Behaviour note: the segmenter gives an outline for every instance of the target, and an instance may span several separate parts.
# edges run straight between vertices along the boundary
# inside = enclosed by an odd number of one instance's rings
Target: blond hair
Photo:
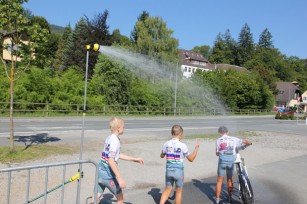
[[[124,125],[124,120],[121,118],[120,118],[115,117],[111,119],[109,123],[109,125],[111,132],[115,131],[116,129],[123,125]]]

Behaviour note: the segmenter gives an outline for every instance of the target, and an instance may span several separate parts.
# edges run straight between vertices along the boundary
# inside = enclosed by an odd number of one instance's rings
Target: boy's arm
[[[243,139],[243,144],[250,145],[252,145],[252,142],[248,141],[250,140]]]
[[[115,175],[119,184],[119,185],[121,188],[125,188],[126,186],[126,182],[124,180],[121,176],[119,170],[115,161],[114,158],[109,158],[109,163],[110,167]]]
[[[193,152],[193,153],[188,156],[187,157],[188,161],[193,162],[197,155],[198,149],[199,149],[200,143],[201,142],[197,141],[195,148]]]
[[[141,158],[136,158],[128,156],[124,154],[120,153],[119,158],[123,160],[136,162],[139,163],[143,164],[144,162],[145,161]]]

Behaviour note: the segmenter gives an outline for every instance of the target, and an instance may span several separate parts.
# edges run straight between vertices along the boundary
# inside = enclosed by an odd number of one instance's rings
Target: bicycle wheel
[[[240,192],[242,201],[245,204],[252,204],[254,202],[253,197],[253,192],[250,181],[249,181],[248,177],[244,177],[244,175],[239,175]]]
[[[243,171],[242,173],[247,183],[248,188],[249,192],[249,196],[252,204],[254,201],[254,196],[252,186],[250,181],[249,178],[244,170]]]

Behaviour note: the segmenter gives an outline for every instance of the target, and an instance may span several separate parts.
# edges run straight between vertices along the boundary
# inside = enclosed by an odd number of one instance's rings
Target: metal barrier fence
[[[39,165],[19,167],[0,169],[0,180],[3,185],[5,182],[5,173],[7,173],[7,185],[0,186],[0,204],[8,203],[6,204],[15,203],[31,203],[39,200],[39,203],[62,203],[75,203],[79,204],[80,196],[74,186],[69,187],[64,185],[74,182],[72,181],[77,181],[76,184],[80,186],[79,188],[87,192],[80,191],[80,195],[82,193],[83,197],[86,201],[81,203],[87,203],[89,198],[84,195],[97,195],[98,169],[98,164],[90,160],[82,160],[78,161],[74,161]],[[88,190],[88,186],[85,188],[81,188],[81,182],[83,182],[83,172],[78,172],[73,176],[67,178],[67,166],[77,169],[80,165],[84,165],[86,164],[93,164],[95,168],[95,173],[92,172],[94,168],[88,168],[87,178],[86,181],[92,190]],[[35,178],[35,180],[31,180],[31,176]],[[69,195],[65,197],[65,193]],[[62,171],[61,175],[58,173]],[[60,184],[55,185],[56,182]],[[58,189],[61,191],[54,191]],[[53,196],[51,192],[55,193]],[[94,203],[97,203],[95,199]],[[52,174],[52,176],[48,175]]]
[[[165,116],[172,115],[182,116],[195,115],[224,115],[225,113],[230,114],[246,115],[253,114],[268,114],[272,113],[272,110],[266,109],[229,109],[225,110],[212,107],[213,108],[187,107],[169,107],[147,106],[118,105],[98,105],[88,104],[86,108],[88,114],[93,115],[108,115],[112,114],[123,115],[161,115]],[[34,114],[43,116],[47,117],[61,114],[66,115],[74,115],[78,116],[82,114],[83,108],[82,110],[83,104],[58,104],[40,103],[36,103],[14,102],[14,112],[21,114]],[[10,107],[9,102],[0,102],[0,112],[8,114],[10,109],[8,108]]]

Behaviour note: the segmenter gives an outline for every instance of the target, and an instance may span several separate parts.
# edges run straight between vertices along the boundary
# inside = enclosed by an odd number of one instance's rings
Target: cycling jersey
[[[223,135],[223,136],[217,139],[216,142],[216,152],[219,154],[219,158],[222,160],[230,161],[234,160],[234,156],[236,153],[236,147],[242,145],[243,140],[239,138],[226,135]]]
[[[104,179],[108,179],[115,178],[115,176],[113,172],[110,167],[109,162],[109,158],[114,158],[115,162],[117,163],[119,159],[120,149],[120,141],[118,137],[116,135],[112,134],[106,138],[103,150],[101,156],[101,162],[99,166],[99,170],[103,172],[102,173]]]
[[[166,155],[166,168],[182,168],[182,170],[184,166],[183,165],[184,158],[190,154],[186,145],[180,141],[176,138],[174,138],[168,141],[164,144],[162,149],[162,153]]]

